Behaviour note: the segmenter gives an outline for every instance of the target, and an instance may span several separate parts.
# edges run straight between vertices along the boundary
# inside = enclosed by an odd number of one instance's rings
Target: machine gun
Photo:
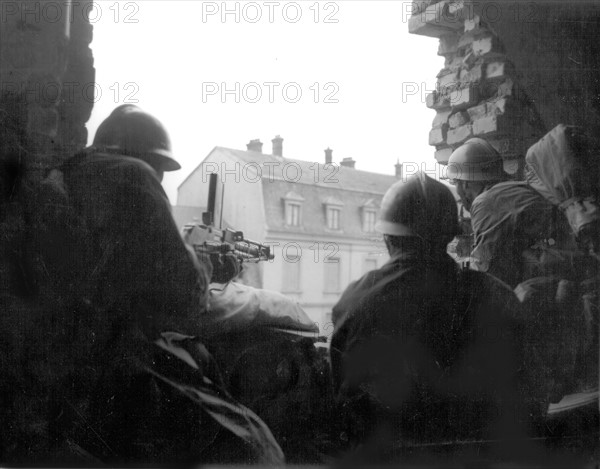
[[[243,262],[257,262],[274,259],[270,247],[251,240],[245,239],[243,232],[230,229],[222,229],[222,214],[223,208],[224,186],[219,180],[217,174],[210,174],[209,191],[207,209],[202,216],[202,224],[197,223],[187,224],[183,230],[184,239],[188,244],[192,245],[199,259],[209,259],[217,271],[220,265],[225,270],[232,271],[231,273],[218,275],[219,278],[235,277],[241,271]]]

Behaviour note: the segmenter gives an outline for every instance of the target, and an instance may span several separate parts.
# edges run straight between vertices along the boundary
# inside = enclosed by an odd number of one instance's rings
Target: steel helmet
[[[453,238],[459,232],[457,203],[449,189],[443,184],[427,176],[422,171],[404,181],[398,181],[390,187],[384,196],[381,205],[380,218],[376,226],[377,231],[387,235],[402,236],[417,236],[427,240],[443,237]]]
[[[159,120],[134,105],[127,104],[117,107],[100,125],[95,135],[93,146],[101,150],[117,151],[125,155],[141,159],[154,168],[163,171],[174,171],[182,168],[172,156],[171,144],[167,131]]]
[[[483,139],[479,138],[471,138],[451,154],[448,162],[447,175],[450,180],[477,181],[498,181],[506,179],[506,174],[503,168],[503,161],[501,156],[490,143]]]

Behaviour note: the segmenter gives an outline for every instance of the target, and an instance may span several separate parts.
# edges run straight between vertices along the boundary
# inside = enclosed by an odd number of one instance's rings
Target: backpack
[[[597,258],[600,247],[600,188],[597,183],[600,178],[600,161],[597,156],[600,148],[599,142],[588,137],[581,128],[559,124],[529,149],[526,156],[526,177],[529,184],[552,203],[558,206],[564,211],[573,232],[577,238],[581,247]]]

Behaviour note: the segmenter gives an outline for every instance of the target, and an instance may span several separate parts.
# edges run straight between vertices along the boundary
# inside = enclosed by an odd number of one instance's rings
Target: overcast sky
[[[263,152],[271,153],[271,139],[278,134],[283,136],[283,156],[304,160],[324,162],[324,148],[332,147],[334,163],[350,156],[355,159],[357,169],[393,174],[395,161],[434,164],[433,148],[428,145],[428,135],[435,112],[424,105],[424,94],[433,88],[444,59],[437,56],[438,40],[408,34],[408,1],[374,1],[226,2],[228,13],[224,16],[223,2],[139,0],[133,2],[101,1],[91,14],[94,30],[93,48],[99,97],[88,125],[90,143],[100,122],[119,104],[133,102],[157,117],[165,124],[171,137],[176,158],[183,169],[166,175],[163,184],[172,202],[176,202],[177,187],[215,146],[245,149],[249,140],[259,138],[264,143]],[[224,87],[232,93],[223,95]]]

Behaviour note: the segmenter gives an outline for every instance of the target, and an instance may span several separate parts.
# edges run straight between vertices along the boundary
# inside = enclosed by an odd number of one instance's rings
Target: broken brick
[[[503,49],[497,37],[493,36],[488,36],[476,39],[475,39],[472,46],[474,54],[479,57],[484,56],[502,55]]]
[[[447,88],[452,87],[457,85],[459,81],[459,79],[456,72],[455,71],[440,76],[438,79],[438,88]]]
[[[460,82],[478,82],[482,79],[483,75],[483,64],[477,64],[469,69],[465,69],[461,70],[460,77]]]
[[[488,29],[487,24],[483,21],[479,15],[473,15],[469,18],[465,19],[464,26],[464,33],[473,37],[478,37],[486,34],[490,34],[490,30]]]
[[[505,116],[493,114],[477,119],[473,121],[473,133],[478,136],[504,134],[510,133],[514,129],[514,125],[511,125],[512,121]]]
[[[488,111],[487,107],[487,103],[482,103],[482,104],[472,107],[468,108],[467,111],[471,120],[474,120],[478,118],[482,117],[486,115]]]
[[[442,109],[446,109],[450,107],[450,105],[448,97],[437,92],[438,91],[434,91],[426,96],[426,106],[431,109],[439,110]]]
[[[443,148],[445,149],[436,150],[434,154],[434,157],[439,164],[447,164],[450,157],[453,151],[451,148]]]
[[[498,80],[486,80],[482,82],[481,93],[482,98],[487,99],[494,99],[511,96],[517,96],[518,90],[515,84],[511,78],[507,78],[502,81]]]
[[[462,35],[459,40],[457,46],[458,49],[463,49],[469,46],[471,46],[474,40],[473,36],[467,35]]]
[[[408,24],[409,28],[409,33],[419,35],[438,38],[451,32],[452,30],[440,26],[436,24],[430,24],[422,20],[423,13],[420,14],[410,17]]]
[[[508,104],[508,99],[506,98],[501,98],[493,103],[493,107],[497,114],[503,114],[506,112]]]
[[[471,34],[477,31],[480,27],[481,19],[479,15],[475,15],[471,18],[469,18],[465,19],[464,24],[464,32],[470,34]]]
[[[457,128],[449,130],[447,134],[447,144],[452,145],[456,145],[462,143],[468,139],[473,136],[473,129],[471,124],[467,124]]]
[[[445,0],[431,5],[417,15],[411,16],[408,23],[409,29],[409,33],[414,34],[432,37],[441,37],[461,28],[462,28],[462,21],[458,20],[448,13],[448,4]]]
[[[488,113],[493,114],[499,115],[503,115],[509,113],[509,112],[514,115],[516,110],[514,99],[510,97],[503,97],[492,102],[488,103]]]
[[[459,70],[463,65],[463,59],[462,57],[454,56],[449,56],[453,58],[449,62],[447,58],[446,64],[445,64],[447,68],[455,72]]]
[[[453,72],[454,71],[447,67],[446,67],[442,69],[437,73],[436,78],[439,78],[443,76]]]
[[[438,145],[445,143],[446,138],[447,126],[445,125],[435,128],[431,129],[429,133],[429,145],[433,146]]]
[[[437,113],[433,121],[432,126],[433,128],[440,127],[440,126],[448,124],[448,119],[450,115],[451,111],[447,110],[448,111],[442,111]]]
[[[455,90],[450,93],[450,104],[454,110],[458,110],[467,108],[478,102],[478,88],[475,86],[469,85]]]
[[[502,83],[498,86],[497,93],[499,97],[513,95],[516,91],[513,80],[507,79]]]
[[[448,121],[448,124],[450,128],[456,128],[466,124],[470,121],[468,113],[463,111],[460,111],[455,113],[451,116],[450,117]]]
[[[458,45],[458,34],[451,34],[440,37],[437,55],[442,56],[446,56],[450,54],[456,53]]]

